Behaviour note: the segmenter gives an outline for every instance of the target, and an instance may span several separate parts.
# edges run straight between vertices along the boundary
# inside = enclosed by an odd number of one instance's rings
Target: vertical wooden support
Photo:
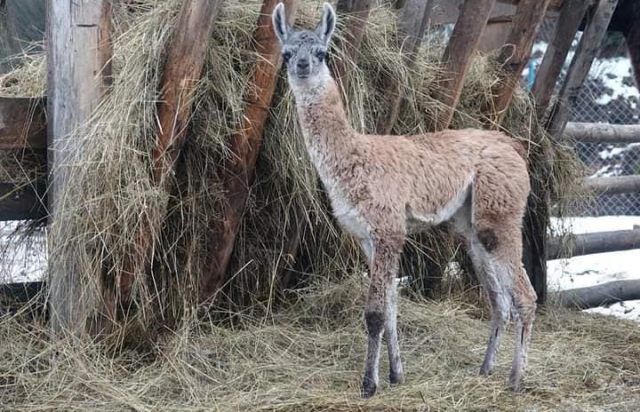
[[[547,127],[548,132],[556,139],[560,139],[569,120],[572,109],[577,99],[580,89],[586,78],[593,62],[596,57],[600,46],[607,32],[607,28],[615,10],[618,0],[599,0],[592,14],[588,21],[578,48],[570,65],[568,73],[550,117]]]
[[[405,0],[400,13],[398,24],[398,46],[403,54],[403,60],[405,65],[410,69],[414,66],[417,54],[419,48],[429,21],[434,0]],[[399,114],[401,100],[401,85],[396,80],[390,84],[388,91],[384,94],[390,97],[389,108],[386,116],[379,118],[376,130],[380,134],[389,134],[396,122]]]
[[[153,153],[153,180],[170,194],[173,190],[173,179],[175,164],[185,140],[192,109],[192,102],[202,71],[211,34],[222,0],[185,0],[181,8],[177,24],[174,29],[167,56],[160,85],[162,97],[157,107],[158,132]],[[119,279],[120,306],[125,309],[129,307],[134,277],[137,272],[146,270],[152,257],[153,229],[148,226],[148,222],[144,222],[138,238],[133,241]]]
[[[67,186],[73,179],[73,164],[81,157],[82,147],[68,137],[87,120],[100,102],[103,91],[103,79],[108,78],[108,62],[111,56],[111,8],[109,0],[87,0],[80,2],[72,0],[52,0],[48,8],[47,31],[48,87],[48,133],[50,188],[49,200],[51,215],[49,223],[52,249],[56,245],[64,243],[67,239],[56,239],[57,228],[63,226],[66,220],[75,218],[60,205]],[[96,308],[84,294],[87,286],[86,275],[80,272],[80,264],[71,252],[59,257],[54,251],[49,260],[51,324],[55,332],[67,332],[81,336],[86,330],[88,318]]]
[[[442,102],[446,107],[436,121],[436,130],[442,130],[447,129],[452,119],[454,111],[459,100],[466,74],[492,10],[495,0],[466,0],[461,8],[459,17],[453,31],[452,36],[442,56],[444,78],[440,78],[438,90],[433,93],[433,97]]]
[[[343,20],[345,29],[343,42],[339,38],[336,42],[336,48],[343,51],[343,60],[335,60],[333,75],[344,90],[348,89],[349,80],[348,69],[349,60],[353,61],[357,60],[357,53],[363,38],[366,25],[370,11],[374,4],[374,0],[339,0],[337,4],[337,13],[340,15],[339,20]]]
[[[592,0],[565,0],[556,24],[555,30],[539,68],[532,91],[535,99],[538,118],[542,119],[546,113],[554,91],[555,85],[564,65],[567,56],[576,33]]]
[[[264,0],[254,37],[257,45],[258,57],[253,78],[253,87],[250,87],[244,116],[245,120],[240,130],[230,138],[231,155],[221,171],[227,195],[223,219],[215,229],[216,242],[212,254],[210,267],[203,277],[201,288],[201,300],[205,301],[214,297],[224,279],[233,249],[234,242],[253,178],[256,161],[276,84],[279,70],[282,64],[279,43],[272,26],[271,14],[279,0]],[[298,0],[284,0],[287,21],[291,24],[298,4]]]
[[[513,94],[531,54],[531,49],[541,23],[543,20],[550,0],[521,0],[518,5],[516,13],[508,39],[497,60],[502,65],[501,79],[493,88],[492,93],[494,97],[484,111],[491,122],[496,125],[500,123],[512,99]]]

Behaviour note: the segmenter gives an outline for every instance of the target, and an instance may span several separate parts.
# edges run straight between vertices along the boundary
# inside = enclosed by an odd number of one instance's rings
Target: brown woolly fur
[[[367,286],[363,277],[351,277],[342,282],[324,282],[296,293],[297,298],[272,315],[261,317],[242,316],[236,327],[232,328],[194,320],[170,335],[150,352],[127,350],[112,354],[96,343],[50,340],[46,327],[25,323],[18,318],[2,318],[0,327],[0,410],[22,412],[53,411],[172,411],[176,412],[233,411],[464,411],[486,412],[509,411],[534,411],[635,412],[640,410],[640,328],[633,322],[559,309],[549,309],[539,313],[531,349],[529,374],[524,391],[516,396],[505,388],[503,375],[509,368],[513,339],[508,336],[494,376],[487,378],[477,376],[477,365],[482,359],[489,313],[454,298],[441,302],[428,302],[416,297],[400,297],[400,334],[408,369],[404,385],[392,387],[383,378],[381,395],[366,401],[358,398],[355,378],[360,372],[365,338],[361,311]]]
[[[150,151],[154,140],[158,84],[166,47],[182,1],[176,0],[137,0],[124,6],[114,3],[114,82],[103,104],[71,140],[82,144],[82,158],[72,165],[76,179],[61,201],[70,210],[67,224],[52,229],[52,239],[68,239],[63,243],[48,243],[54,260],[71,251],[78,259],[89,288],[85,294],[90,301],[99,299],[97,286],[102,282],[110,284],[114,275],[120,272],[131,240],[148,225],[154,229],[154,252],[153,277],[139,267],[134,288],[140,310],[129,325],[145,330],[163,327],[179,328],[178,320],[192,313],[198,281],[208,263],[209,249],[216,240],[211,229],[219,216],[221,191],[217,169],[229,152],[225,139],[242,123],[244,100],[256,55],[252,37],[262,1],[226,0],[216,22],[186,144],[176,172],[178,192],[170,197],[152,184]],[[311,283],[317,278],[337,279],[360,276],[365,263],[354,241],[340,231],[327,211],[326,199],[307,155],[292,97],[283,75],[279,82],[256,171],[257,176],[235,244],[231,267],[217,303],[219,309],[206,312],[244,322],[246,317],[270,315],[283,282],[275,277],[281,267],[288,268],[285,286]],[[357,132],[370,133],[382,115],[386,82],[400,80],[406,97],[394,134],[417,134],[431,131],[440,105],[429,97],[439,70],[437,61],[446,43],[438,33],[431,33],[424,42],[413,72],[404,67],[393,36],[396,31],[395,13],[387,1],[372,10],[357,65],[347,62],[352,79],[346,94],[348,118]],[[575,165],[565,148],[553,145],[536,122],[532,103],[526,90],[518,89],[504,122],[505,131],[523,144],[529,157],[556,159],[551,170],[529,166],[533,178],[556,195],[561,209],[570,201]],[[483,104],[498,76],[493,56],[478,56],[471,66],[453,128],[481,127]],[[19,69],[0,77],[0,95],[42,96],[45,92],[45,60],[42,54],[27,55]],[[411,242],[420,259],[411,260],[409,274],[419,278],[425,258],[448,264],[458,245],[451,241],[443,242],[427,237],[422,244]],[[69,372],[88,366],[86,379],[98,372],[84,362],[91,362],[114,379],[131,366],[125,358],[120,366],[110,365],[92,346],[86,348],[95,358],[76,358],[69,352]],[[302,0],[295,20],[300,26],[313,27],[321,14],[321,2]],[[304,230],[299,261],[292,265],[292,257],[282,253],[292,226],[303,223]],[[16,321],[8,321],[2,327],[15,328],[14,338],[28,344],[32,338]],[[198,380],[209,381],[206,373],[176,385],[190,392]],[[81,381],[51,378],[72,385],[63,391],[72,398]],[[142,390],[168,396],[171,389],[149,386]],[[16,156],[3,153],[0,159],[1,172]],[[104,388],[116,402],[124,388]],[[130,342],[139,343],[140,335],[121,332]],[[27,170],[23,182],[43,172]],[[328,311],[324,323],[341,314]],[[216,375],[220,382],[233,381],[231,376]],[[338,50],[333,50],[331,59],[343,58]],[[232,331],[215,327],[216,332],[232,335]],[[351,330],[348,339],[360,339]],[[450,290],[455,292],[458,284],[452,281]],[[31,354],[20,355],[26,363]],[[26,391],[35,394],[35,385]]]

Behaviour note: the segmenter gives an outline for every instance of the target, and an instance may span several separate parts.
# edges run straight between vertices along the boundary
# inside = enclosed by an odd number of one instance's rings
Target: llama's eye
[[[292,56],[291,52],[284,52],[282,55],[283,61],[286,63],[288,63]]]
[[[316,53],[316,57],[317,57],[319,61],[322,61],[326,59],[326,53],[322,51],[320,51]]]

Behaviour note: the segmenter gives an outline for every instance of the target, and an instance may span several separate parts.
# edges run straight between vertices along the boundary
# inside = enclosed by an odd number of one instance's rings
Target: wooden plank
[[[590,123],[568,122],[564,132],[564,136],[584,143],[605,143],[609,144],[632,143],[636,143],[640,142],[640,125],[620,125],[597,123]]]
[[[48,154],[50,182],[49,205],[52,213],[50,217],[50,238],[53,244],[64,244],[67,240],[59,230],[66,226],[66,221],[76,218],[63,207],[62,199],[67,185],[74,180],[74,165],[82,156],[82,146],[69,139],[76,128],[87,120],[101,100],[104,77],[110,74],[102,71],[108,61],[110,48],[111,1],[105,0],[87,0],[80,2],[73,0],[51,0],[48,7],[47,26],[48,98]],[[51,324],[55,333],[68,332],[77,336],[87,332],[88,322],[98,303],[89,300],[91,294],[86,294],[87,280],[91,275],[80,271],[81,264],[69,248],[55,248],[50,249],[49,261]]]
[[[42,149],[46,148],[47,142],[47,133],[45,109],[46,100],[38,98],[0,97],[0,150],[21,149],[25,148],[38,149]]]
[[[460,8],[465,0],[435,0],[431,20],[431,26],[435,27],[448,24],[453,24],[458,20]],[[518,1],[507,1],[497,0],[493,7],[488,21],[491,23],[506,22],[510,22],[513,18],[515,14]],[[551,0],[545,17],[553,19],[558,17],[561,4],[558,0]]]
[[[631,175],[629,176],[603,177],[599,178],[586,178],[583,182],[583,187],[587,190],[591,191],[598,195],[624,194],[627,193],[640,193],[640,175]]]
[[[640,299],[640,280],[636,279],[630,280],[622,280],[605,283],[590,287],[570,289],[554,293],[554,298],[561,306],[578,309],[586,309],[610,305],[614,303]]]
[[[186,0],[182,4],[169,46],[160,84],[161,98],[157,107],[158,132],[153,150],[153,177],[156,184],[170,194],[174,189],[174,175],[175,165],[185,140],[192,109],[193,100],[201,75],[212,30],[221,4],[221,0]],[[119,277],[119,301],[117,307],[125,312],[129,310],[134,279],[137,273],[145,273],[149,267],[153,246],[153,228],[149,226],[149,222],[143,222],[143,226],[138,233],[138,237],[133,241]]]
[[[47,218],[46,195],[46,181],[36,181],[19,184],[0,182],[0,221],[27,220],[37,220]]]
[[[549,260],[560,259],[560,258],[628,250],[640,248],[640,229],[634,229],[632,230],[623,230],[572,235],[570,237],[569,248],[563,247],[563,241],[568,242],[560,237],[549,239],[549,246],[547,256]]]
[[[508,37],[511,31],[512,25],[511,19],[508,21],[501,21],[495,22],[489,21],[480,41],[478,48],[478,50],[485,53],[497,50],[504,46],[507,42]]]
[[[549,44],[538,71],[532,91],[536,102],[538,119],[542,119],[546,113],[553,94],[558,77],[563,67],[572,43],[575,36],[590,4],[592,0],[566,0],[558,18],[553,36]]]
[[[484,112],[492,123],[498,127],[510,103],[516,87],[520,81],[522,72],[528,63],[534,41],[544,17],[550,0],[520,0],[509,36],[506,43],[498,57],[498,61],[501,66],[500,78],[492,89],[493,97],[484,108]]]
[[[433,93],[433,97],[443,103],[446,107],[438,116],[435,127],[436,131],[448,128],[459,100],[465,78],[470,64],[490,15],[495,0],[466,0],[461,8],[459,18],[454,28],[452,35],[441,60],[443,64],[442,76],[439,80],[437,88]]]
[[[397,39],[398,47],[403,54],[403,60],[405,65],[410,69],[414,68],[417,52],[421,43],[430,18],[434,0],[406,0],[400,14],[398,22],[398,37]],[[396,81],[392,81],[385,95],[389,97],[387,116],[381,116],[378,121],[376,131],[380,134],[390,134],[398,118],[402,99],[401,92],[401,84]]]
[[[374,0],[339,0],[337,4],[337,9],[338,19],[342,21],[345,28],[343,35],[343,42],[339,37],[336,41],[336,50],[343,50],[342,59],[335,59],[333,75],[338,83],[344,90],[348,90],[349,78],[349,63],[357,61],[357,53],[363,38],[370,11],[374,4]]]
[[[560,9],[566,1],[571,1],[569,0],[551,0],[549,3],[549,8],[554,9]],[[522,3],[527,0],[498,0],[499,2],[507,4],[516,4],[518,5]]]
[[[581,40],[573,59],[566,78],[547,124],[547,129],[554,138],[559,139],[562,135],[577,100],[580,89],[589,72],[593,61],[596,57],[610,21],[617,4],[619,0],[599,0],[599,1],[588,21]]]
[[[201,301],[213,299],[226,275],[236,236],[255,171],[255,166],[265,125],[269,115],[269,111],[282,61],[279,42],[273,29],[271,15],[279,0],[264,0],[254,36],[257,48],[258,56],[252,83],[245,108],[244,123],[239,131],[231,136],[229,144],[232,154],[221,171],[226,192],[226,201],[223,218],[215,230],[216,243],[213,248],[210,265],[201,285]],[[284,0],[287,21],[292,24],[299,0]]]

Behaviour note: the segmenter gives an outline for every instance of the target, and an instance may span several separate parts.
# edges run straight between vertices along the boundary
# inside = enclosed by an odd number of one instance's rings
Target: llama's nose
[[[305,59],[302,59],[298,61],[297,65],[298,69],[302,71],[306,71],[309,69],[310,63],[309,61]]]

